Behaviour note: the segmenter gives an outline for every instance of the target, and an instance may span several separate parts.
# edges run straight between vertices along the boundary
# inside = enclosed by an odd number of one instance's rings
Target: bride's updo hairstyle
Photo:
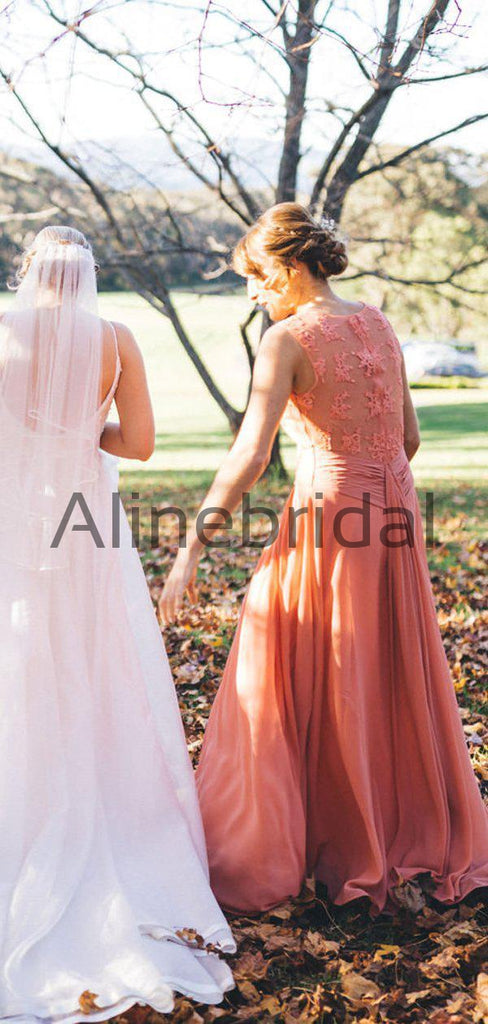
[[[232,263],[233,269],[242,276],[263,276],[261,258],[266,257],[274,259],[277,270],[289,271],[293,261],[298,261],[305,264],[313,277],[323,280],[343,274],[348,264],[345,244],[337,235],[333,222],[325,220],[318,224],[303,206],[293,202],[285,202],[269,208],[256,222],[239,242],[234,251]]]
[[[86,250],[93,256],[92,247],[82,232],[69,226],[56,226],[48,225],[38,232],[33,241],[24,251],[21,264],[16,276],[17,285],[21,282],[27,273],[35,256],[42,253],[43,247],[55,245],[77,245]],[[95,264],[95,271],[99,270],[98,264]]]

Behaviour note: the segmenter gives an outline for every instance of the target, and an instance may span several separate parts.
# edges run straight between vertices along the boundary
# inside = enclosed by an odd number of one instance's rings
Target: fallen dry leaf
[[[340,949],[340,943],[336,941],[326,939],[321,932],[313,931],[308,931],[303,941],[303,949],[312,956],[318,958],[338,953]]]
[[[265,960],[262,953],[259,951],[255,953],[246,952],[241,955],[238,960],[233,966],[234,977],[238,980],[247,978],[252,981],[265,978],[267,972],[270,965],[270,961]]]
[[[412,1005],[416,1002],[420,1000],[424,1000],[430,996],[431,992],[431,988],[426,988],[421,990],[407,993],[406,992],[405,999],[408,1005]]]
[[[365,977],[352,971],[344,975],[341,983],[343,991],[347,999],[352,1006],[357,1009],[369,1001],[381,998],[381,991],[377,984]]]
[[[401,948],[397,945],[392,945],[384,944],[379,947],[375,952],[373,960],[382,960],[387,959],[392,960],[396,960],[398,956],[401,952]]]
[[[278,929],[275,933],[268,936],[266,943],[266,948],[267,952],[274,952],[278,951],[290,954],[300,952],[303,944],[302,936],[299,930],[293,929]]]
[[[195,929],[189,928],[176,930],[176,934],[184,943],[201,949],[205,947],[205,943],[203,938]]]
[[[322,885],[316,895],[314,881],[308,880],[297,899],[290,900],[266,914],[249,917],[230,917],[239,953],[227,960],[238,976],[238,985],[218,1007],[197,1006],[187,1000],[177,1001],[178,1012],[186,1015],[185,1023],[203,1019],[204,1024],[257,1024],[275,1019],[276,1024],[448,1024],[484,1024],[488,946],[486,911],[481,895],[472,894],[463,904],[447,907],[433,901],[427,878],[399,882],[399,910],[395,917],[370,917],[368,904],[333,907]],[[487,721],[483,709],[487,701],[488,655],[488,623],[484,594],[488,545],[471,534],[462,506],[470,489],[460,484],[457,495],[461,516],[436,513],[436,530],[440,543],[428,553],[439,623],[456,691],[468,749],[476,776],[488,793],[488,761],[479,740],[488,741]],[[206,551],[202,566],[199,605],[185,608],[178,620],[164,633],[191,755],[196,765],[208,716],[219,685],[247,586],[260,550],[243,549]],[[156,553],[143,540],[143,558],[149,585],[156,600],[177,548],[175,534],[168,528]],[[205,488],[176,487],[173,495],[166,479],[167,502],[197,510]],[[271,499],[266,490],[266,504],[280,510],[287,487],[273,486]],[[166,1016],[149,1010],[147,1024],[174,1024],[174,1014]],[[125,1024],[146,1024],[134,1008],[123,1015]],[[197,931],[184,928],[182,941],[198,946]],[[147,502],[141,489],[141,504],[152,505],[149,488]],[[256,517],[257,535],[263,526]]]
[[[260,993],[254,984],[249,979],[238,980],[237,985],[240,993],[247,1002],[256,1003],[260,1002]]]
[[[172,1024],[204,1024],[204,1019],[195,1009],[194,1004],[184,997],[177,997],[174,1008],[171,1014],[171,1020]],[[158,1015],[161,1023],[165,1019],[166,1015]]]
[[[426,900],[419,882],[415,879],[410,879],[399,882],[393,889],[393,895],[399,905],[413,914],[418,914],[425,906]]]
[[[488,973],[480,972],[477,978],[476,987],[476,1004],[478,1011],[482,1014],[483,1024],[485,1024],[488,1020]]]
[[[96,1003],[98,995],[87,990],[86,990],[79,996],[79,1005],[80,1009],[83,1014],[89,1014],[101,1009]]]

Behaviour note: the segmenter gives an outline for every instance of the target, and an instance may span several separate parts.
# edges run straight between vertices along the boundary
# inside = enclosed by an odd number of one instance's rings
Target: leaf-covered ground
[[[443,1024],[488,1023],[488,905],[485,892],[474,893],[461,905],[449,908],[435,904],[428,893],[428,884],[405,886],[398,915],[372,919],[363,901],[341,908],[335,907],[309,883],[299,899],[260,917],[235,917],[230,920],[238,945],[237,955],[230,959],[237,986],[219,1007],[207,1008],[178,997],[174,1014],[164,1017],[144,1007],[135,1007],[124,1017],[132,1024],[156,1024],[168,1020],[201,1024],[247,1021],[305,1022],[369,1022],[392,1021]],[[469,751],[481,787],[488,790],[487,719],[488,615],[483,610],[483,590],[488,550],[479,528],[487,497],[480,488],[466,487],[436,491],[434,544],[429,560],[442,634],[456,689]],[[199,605],[184,610],[177,623],[164,632],[192,757],[197,761],[204,728],[222,673],[234,631],[243,594],[260,552],[256,549],[235,547],[207,552],[199,567]],[[138,479],[126,480],[126,492],[136,487],[140,495],[143,563],[153,596],[156,600],[177,548],[175,520],[166,519],[161,527],[159,548],[149,546],[148,506],[177,504],[192,513],[202,498],[207,480],[182,475],[165,479],[165,494],[160,496],[154,481],[147,479],[143,490]],[[254,495],[280,511],[288,486],[269,483]],[[266,534],[266,523],[256,517],[251,532],[256,539]]]

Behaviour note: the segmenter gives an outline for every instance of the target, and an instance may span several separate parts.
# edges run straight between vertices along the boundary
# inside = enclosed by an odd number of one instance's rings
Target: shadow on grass
[[[417,410],[420,426],[422,441],[448,441],[457,448],[463,448],[462,440],[470,435],[484,434],[488,420],[488,402],[464,402],[424,406],[420,406]]]
[[[165,433],[166,434],[158,433],[156,437],[155,450],[159,452],[166,451],[203,450],[208,448],[217,449],[221,448],[224,453],[229,447],[232,440],[231,434],[228,430],[224,430],[211,432]]]
[[[196,450],[197,451],[211,449],[216,450],[220,449],[225,454],[232,442],[232,436],[229,430],[224,429],[220,431],[207,432],[203,431],[197,432],[160,433],[156,434],[155,452],[169,451],[176,452]],[[282,449],[294,447],[294,443],[288,435],[281,433],[281,445]]]
[[[462,442],[464,438],[468,441],[469,435],[483,433],[488,417],[488,401],[419,406],[418,411],[422,437],[426,441],[439,441],[448,440],[455,443],[456,447],[461,448],[465,447]],[[232,441],[231,434],[227,428],[209,432],[192,430],[187,432],[157,433],[155,448],[157,452],[172,451],[176,452],[212,449],[227,451]],[[282,447],[286,449],[293,446],[291,439],[282,432],[281,437]]]

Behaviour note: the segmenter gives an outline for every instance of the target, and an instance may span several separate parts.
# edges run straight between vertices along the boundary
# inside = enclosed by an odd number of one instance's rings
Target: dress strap
[[[110,321],[109,321],[113,334],[115,350],[116,360],[116,371],[114,380],[116,381],[118,380],[118,376],[121,370],[121,363],[119,351],[117,333],[114,324]]]
[[[116,390],[119,380],[120,374],[122,369],[122,365],[119,351],[117,333],[114,325],[110,320],[110,324],[113,334],[114,341],[116,360],[116,365],[114,379],[111,391],[113,395]]]
[[[101,409],[102,408],[113,399],[119,380],[122,368],[118,345],[117,333],[113,323],[111,321],[107,321],[109,324],[113,335],[116,360],[116,364],[114,376],[112,384],[102,403]]]

